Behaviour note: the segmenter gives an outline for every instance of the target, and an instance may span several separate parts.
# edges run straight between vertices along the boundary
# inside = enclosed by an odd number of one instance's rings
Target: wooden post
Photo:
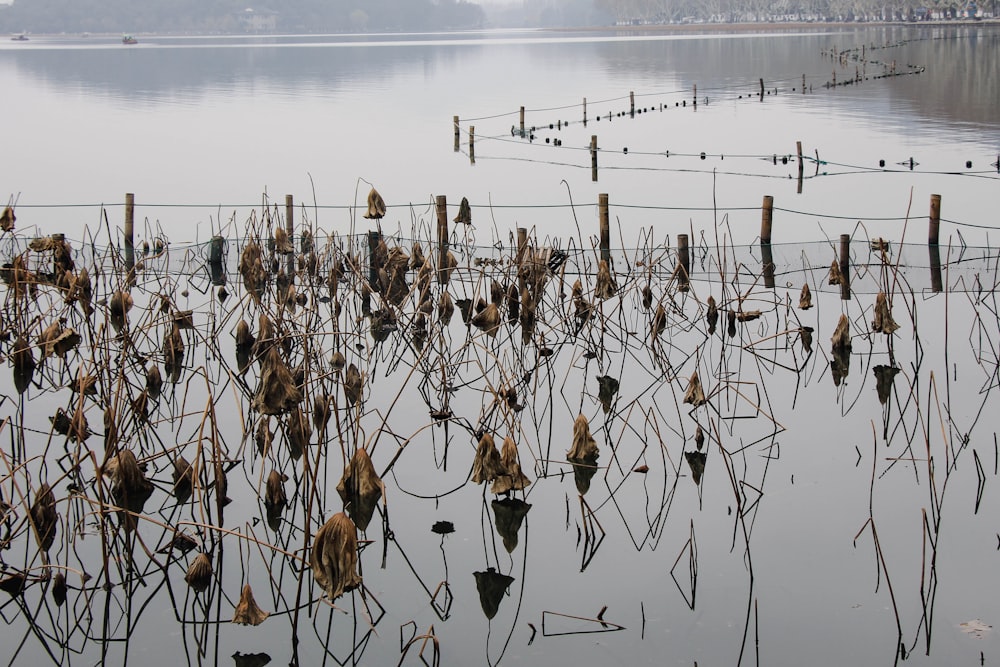
[[[802,76],[802,87],[801,91],[804,95],[806,91],[806,76],[804,73]]]
[[[134,267],[134,193],[126,193],[125,198],[125,206],[124,237],[126,268],[130,273]]]
[[[762,258],[762,275],[765,288],[771,289],[775,289],[775,265],[773,259],[772,248],[770,242],[765,242],[762,240],[760,245]]]
[[[840,249],[839,266],[841,273],[841,300],[848,300],[851,298],[850,293],[850,246],[851,238],[849,234],[842,234],[840,237]]]
[[[527,229],[522,227],[517,227],[517,247],[515,261],[516,265],[521,265],[523,263],[527,249],[528,242],[527,235]]]
[[[832,73],[832,86],[830,87],[836,87],[837,84],[836,79],[836,71],[835,69]]]
[[[687,291],[689,288],[690,264],[689,238],[687,234],[678,234],[677,238],[678,268],[677,274],[678,276],[678,287],[679,291]]]
[[[759,91],[760,89],[759,96],[762,101],[765,95],[764,83],[763,78],[759,78]]]
[[[436,204],[437,222],[438,258],[438,282],[441,284],[447,284],[448,280],[448,250],[449,240],[447,208],[447,200],[445,195],[438,195],[435,199]]]
[[[630,117],[634,117],[635,113],[634,91],[630,91],[629,95],[630,97]]]
[[[521,105],[519,114],[520,126],[520,136],[523,138],[525,135],[525,107]]]
[[[381,287],[379,279],[379,269],[381,268],[378,256],[377,248],[381,240],[381,233],[376,230],[369,230],[368,235],[369,259],[369,284],[374,292],[381,292]]]
[[[471,164],[475,164],[475,153],[474,148],[475,130],[475,126],[470,126],[469,131],[469,155]]]
[[[454,136],[454,152],[459,152],[460,148],[460,128],[459,115],[453,116]]]
[[[930,200],[929,228],[928,233],[928,243],[932,245],[937,245],[939,241],[940,213],[941,203],[941,195],[937,194],[932,194]]]
[[[285,227],[289,242],[294,248],[294,206],[293,195],[285,194]],[[295,253],[293,252],[288,254],[286,261],[286,273],[290,280],[294,280],[295,268]]]
[[[583,99],[583,124],[585,128],[587,124],[587,100],[585,96]]]
[[[929,244],[928,249],[929,254],[930,276],[931,288],[934,293],[941,293],[943,289],[942,273],[940,255],[940,249],[938,244]]]
[[[610,261],[610,235],[609,212],[609,197],[607,193],[600,193],[599,198],[600,250],[600,258],[606,261]]]
[[[592,168],[592,182],[598,182],[598,167],[597,144],[597,136],[592,134],[590,148]]]
[[[802,145],[801,141],[797,141],[796,144],[797,149],[798,169],[797,191],[798,195],[802,193],[803,181],[803,168]]]
[[[773,196],[769,195],[764,195],[762,204],[761,225],[760,238],[762,243],[771,244],[771,239],[773,212]]]

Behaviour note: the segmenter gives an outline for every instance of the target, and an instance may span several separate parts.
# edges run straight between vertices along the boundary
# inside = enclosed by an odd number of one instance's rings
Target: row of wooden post
[[[762,271],[765,288],[775,288],[775,267],[771,248],[773,224],[773,195],[764,195],[761,211],[760,245],[762,258]],[[930,198],[928,241],[932,292],[943,291],[939,245],[941,194],[932,194]],[[437,224],[438,277],[441,282],[446,282],[445,271],[449,246],[449,227],[446,195],[438,195],[435,199]],[[610,261],[610,228],[609,195],[601,192],[598,197],[599,217],[599,250],[601,260]],[[134,264],[134,193],[125,193],[124,246],[127,267],[130,272]],[[850,235],[844,234],[840,236],[839,265],[842,276],[841,290],[843,299],[850,299]],[[690,275],[689,239],[687,234],[677,234],[678,278],[686,285]],[[294,204],[293,195],[285,195],[285,228],[289,238],[294,238]],[[522,261],[527,247],[527,231],[523,228],[517,228],[517,262]],[[372,230],[369,234],[369,250],[373,258],[380,238],[379,232]],[[287,271],[290,276],[295,271],[294,256],[290,254],[287,260]],[[591,148],[596,172],[596,136],[592,136]],[[372,262],[370,280],[376,283],[378,267]]]

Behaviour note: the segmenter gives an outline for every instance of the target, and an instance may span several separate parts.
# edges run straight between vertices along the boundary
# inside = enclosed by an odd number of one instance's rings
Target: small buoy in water
[[[547,137],[545,141],[547,144],[550,143],[550,138]]]
[[[683,100],[682,102],[682,106],[686,107],[686,100]]]
[[[782,159],[782,164],[787,164],[788,162],[788,158],[787,156],[783,156]]]
[[[700,154],[700,158],[701,160],[705,160],[706,158],[706,154],[705,152],[701,152]]]
[[[879,167],[885,167],[885,161],[884,159],[880,159],[879,162]]]
[[[551,130],[554,129],[554,124],[550,123],[549,125],[549,129]]]
[[[628,148],[627,146],[623,148],[623,151],[626,155],[628,152]]]
[[[972,161],[966,161],[966,167],[967,169],[971,169],[972,167]]]

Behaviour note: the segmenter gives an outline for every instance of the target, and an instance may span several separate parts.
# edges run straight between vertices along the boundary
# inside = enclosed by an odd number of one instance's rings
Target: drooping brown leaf
[[[484,310],[471,317],[471,324],[484,332],[491,337],[495,337],[499,329],[500,321],[500,315],[498,307],[495,303],[490,303]]]
[[[888,303],[885,292],[879,292],[876,298],[874,309],[874,318],[872,322],[872,332],[890,335],[900,328],[893,318]]]
[[[803,284],[799,301],[799,308],[802,310],[807,310],[812,308],[812,298],[810,289],[808,284]]]
[[[247,584],[243,587],[240,599],[234,610],[233,623],[244,625],[257,626],[264,622],[270,614],[260,609],[254,598],[250,585]]]
[[[277,415],[287,412],[299,404],[302,399],[302,394],[295,382],[292,373],[281,357],[276,347],[269,347],[262,361],[259,385],[251,406],[260,413],[268,415]]]
[[[181,454],[173,461],[173,494],[176,500],[180,503],[185,503],[190,497],[193,491],[194,483],[194,471],[192,466]]]
[[[336,488],[345,506],[345,509],[359,530],[366,531],[373,515],[375,506],[382,495],[383,485],[365,448],[359,446],[348,463]]]
[[[520,499],[511,497],[492,501],[491,506],[494,512],[496,531],[501,536],[505,548],[508,553],[512,553],[518,544],[518,533],[525,517],[532,506]]]
[[[477,590],[479,594],[481,606],[488,620],[494,618],[498,611],[500,603],[506,594],[507,590],[514,581],[513,577],[498,572],[490,566],[486,571],[473,573],[476,581]]]
[[[58,522],[58,515],[56,509],[56,500],[53,492],[48,483],[42,483],[36,491],[35,499],[29,510],[29,515],[31,519],[39,546],[44,551],[49,551],[54,541]]]
[[[688,385],[683,398],[683,403],[690,404],[694,407],[699,407],[707,402],[700,380],[697,370],[690,376]]]
[[[142,513],[145,502],[149,499],[154,490],[154,486],[146,478],[145,474],[141,468],[134,453],[129,449],[121,449],[117,455],[110,457],[103,469],[103,474],[110,479],[112,497],[116,505],[123,509],[119,514],[122,525],[129,531],[134,530],[138,520],[135,515]]]
[[[315,581],[332,601],[362,584],[362,578],[357,573],[358,552],[357,531],[355,524],[344,512],[332,516],[315,534],[310,555],[310,565]]]
[[[842,313],[839,318],[834,333],[831,338],[832,346],[833,350],[850,350],[852,346],[850,331],[850,322],[846,314]]]
[[[609,265],[607,260],[601,259],[599,263],[595,292],[595,297],[601,299],[607,299],[613,296],[617,290],[617,286],[610,271]]]
[[[488,433],[483,433],[478,445],[472,468],[471,479],[473,483],[480,484],[492,481],[504,473],[504,469],[500,453],[497,449],[492,435]]]
[[[523,472],[521,468],[516,443],[512,437],[507,436],[501,449],[501,462],[504,472],[496,478],[492,485],[491,492],[497,495],[506,494],[516,490],[523,490],[532,483]]]
[[[386,205],[381,195],[375,188],[371,188],[367,198],[367,210],[363,216],[367,219],[374,219],[379,220],[385,216],[387,209]]]
[[[195,558],[189,567],[185,576],[185,580],[192,589],[197,593],[204,592],[210,585],[213,573],[212,565],[210,557],[205,552],[201,552]]]
[[[595,462],[599,456],[599,450],[596,441],[592,436],[590,431],[589,422],[581,412],[575,420],[573,426],[573,436],[571,448],[567,453],[567,459],[580,462],[585,461],[591,463]]]

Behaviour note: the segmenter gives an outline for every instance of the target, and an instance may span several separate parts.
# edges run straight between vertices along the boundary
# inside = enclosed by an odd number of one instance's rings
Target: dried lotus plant
[[[331,601],[361,585],[362,579],[357,573],[358,554],[357,549],[358,544],[355,524],[347,515],[341,512],[332,516],[315,534],[310,555],[310,565],[315,581]]]

